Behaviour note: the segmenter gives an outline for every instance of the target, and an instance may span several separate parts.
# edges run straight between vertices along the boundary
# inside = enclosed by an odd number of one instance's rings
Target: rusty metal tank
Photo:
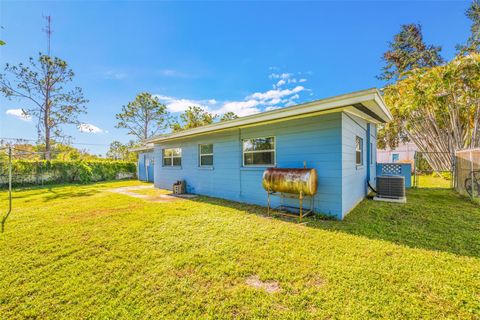
[[[296,194],[300,194],[312,196],[316,194],[318,186],[318,178],[317,171],[314,169],[302,168],[304,169],[294,168],[269,168],[264,171],[262,182],[263,187],[266,191]]]

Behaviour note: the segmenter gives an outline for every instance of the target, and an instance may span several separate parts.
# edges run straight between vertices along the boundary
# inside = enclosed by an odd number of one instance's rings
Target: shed
[[[267,195],[262,186],[262,174],[267,167],[289,168],[302,168],[305,162],[307,167],[316,169],[318,173],[318,191],[314,199],[315,212],[333,216],[340,220],[368,194],[367,181],[375,187],[376,173],[376,153],[377,125],[390,121],[392,117],[378,90],[369,89],[260,113],[231,120],[151,138],[149,142],[154,144],[154,158],[155,162],[154,183],[156,188],[170,189],[176,180],[185,180],[187,192],[265,206],[267,205]]]
[[[154,144],[150,143],[143,146],[135,148],[130,149],[131,152],[136,152],[138,156],[137,159],[137,176],[139,180],[149,182],[154,182],[154,162],[155,164],[154,157]]]

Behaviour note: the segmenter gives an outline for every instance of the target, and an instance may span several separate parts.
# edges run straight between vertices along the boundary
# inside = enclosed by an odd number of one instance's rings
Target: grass
[[[418,187],[421,188],[447,188],[447,189],[452,187],[452,181],[444,178],[435,174],[430,174],[432,175],[419,175],[417,176],[418,180]],[[413,176],[412,178],[412,184],[413,182]]]
[[[449,190],[413,190],[408,193],[408,203],[403,205],[364,201],[343,222],[312,220],[307,226],[263,216],[266,209],[207,197],[167,203],[154,203],[107,191],[115,187],[141,184],[133,181],[86,185],[56,186],[15,192],[14,210],[7,223],[5,233],[0,235],[0,313],[4,319],[27,318],[169,318],[186,319],[209,318],[336,318],[355,319],[378,318],[451,318],[474,319],[480,318],[480,208]],[[248,285],[247,280],[261,281],[281,289],[277,292],[270,292]],[[0,205],[5,208],[6,193],[2,191]]]

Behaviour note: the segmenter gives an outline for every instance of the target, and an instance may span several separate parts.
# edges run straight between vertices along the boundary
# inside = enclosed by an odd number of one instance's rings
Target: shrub
[[[132,162],[107,160],[98,160],[88,161],[80,160],[70,161],[54,160],[50,161],[14,160],[12,163],[12,181],[13,185],[31,185],[55,183],[77,182],[86,183],[96,181],[114,180],[122,176],[136,177],[136,164]],[[4,161],[0,167],[0,186],[5,186],[8,182],[8,167]]]

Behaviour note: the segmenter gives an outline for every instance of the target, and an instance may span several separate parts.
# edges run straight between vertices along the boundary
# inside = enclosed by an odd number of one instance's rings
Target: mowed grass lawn
[[[360,319],[441,318],[478,319],[480,315],[480,208],[449,190],[413,190],[408,192],[408,203],[404,205],[364,201],[342,222],[315,219],[304,225],[264,216],[266,209],[206,197],[169,203],[157,203],[109,192],[108,189],[142,183],[128,181],[99,184],[44,187],[15,192],[14,209],[6,225],[5,233],[0,235],[0,314],[2,319],[29,318],[170,318],[184,319],[211,318],[265,318]],[[278,291],[270,292],[252,286],[247,280],[256,276],[263,282],[278,284]],[[2,210],[6,207],[6,192],[0,194]]]

